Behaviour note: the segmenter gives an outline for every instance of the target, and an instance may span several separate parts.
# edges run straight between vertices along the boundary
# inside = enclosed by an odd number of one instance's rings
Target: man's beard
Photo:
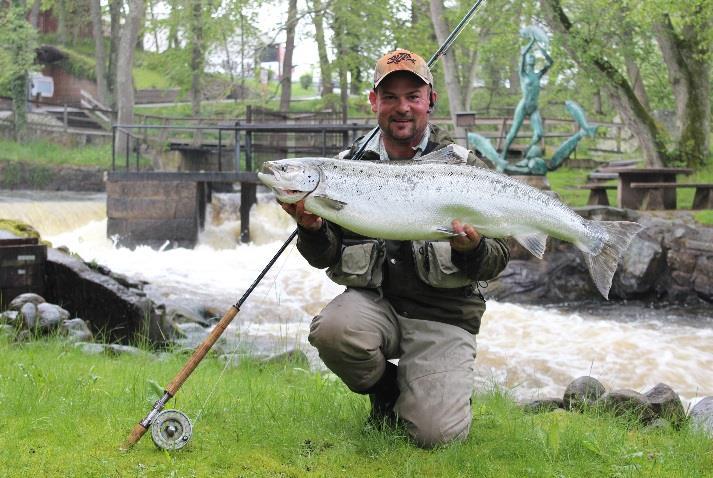
[[[388,136],[393,141],[401,143],[411,143],[419,135],[419,131],[417,131],[417,125],[414,118],[410,117],[405,117],[403,118],[389,118],[387,122],[386,127],[382,129]],[[401,122],[396,120],[401,120]]]

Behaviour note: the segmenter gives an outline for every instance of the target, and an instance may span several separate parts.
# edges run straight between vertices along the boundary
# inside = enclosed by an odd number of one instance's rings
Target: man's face
[[[369,98],[373,112],[377,113],[377,120],[385,139],[414,147],[421,141],[428,122],[430,87],[416,76],[407,72],[395,72],[386,77],[379,85],[376,92],[370,92]],[[431,93],[435,102],[435,92]]]

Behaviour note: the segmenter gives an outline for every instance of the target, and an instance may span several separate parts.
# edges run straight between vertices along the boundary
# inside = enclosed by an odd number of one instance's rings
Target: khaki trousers
[[[405,423],[409,434],[419,446],[431,447],[468,436],[471,420],[470,400],[474,385],[474,364],[476,353],[475,336],[456,326],[427,320],[410,319],[396,313],[390,303],[375,291],[349,288],[331,302],[313,319],[308,340],[318,351],[320,356],[329,369],[339,376],[351,390],[361,394],[376,383],[385,371],[385,360],[399,358],[397,377],[400,394],[394,410]]]

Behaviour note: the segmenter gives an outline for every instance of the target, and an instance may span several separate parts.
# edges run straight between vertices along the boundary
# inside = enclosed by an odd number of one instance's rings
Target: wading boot
[[[370,425],[378,429],[395,426],[397,422],[397,417],[394,408],[400,393],[397,383],[397,371],[398,367],[392,363],[387,361],[384,373],[377,383],[373,385],[370,389],[365,392],[369,394],[371,405],[371,410],[367,422]]]

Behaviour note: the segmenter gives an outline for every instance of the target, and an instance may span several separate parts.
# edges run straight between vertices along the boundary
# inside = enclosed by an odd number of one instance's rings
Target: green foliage
[[[58,63],[64,70],[79,78],[87,79],[92,81],[96,81],[95,61],[93,57],[88,56],[78,53],[71,49],[67,48],[59,48],[67,57]]]
[[[242,359],[237,367],[224,368],[224,363],[209,355],[167,407],[183,410],[193,421],[193,439],[182,451],[170,453],[154,448],[148,433],[131,451],[122,453],[117,450],[137,421],[145,416],[157,396],[156,386],[166,384],[188,359],[185,355],[169,354],[159,361],[147,355],[110,357],[83,355],[79,349],[56,338],[17,345],[0,337],[0,415],[5,439],[0,454],[4,476],[150,476],[248,476],[471,477],[630,476],[634,477],[709,476],[713,471],[710,441],[685,426],[680,432],[667,428],[646,430],[631,422],[596,412],[525,415],[506,394],[496,390],[474,396],[471,435],[465,442],[434,450],[421,450],[409,443],[402,429],[380,432],[364,427],[369,399],[351,392],[331,375],[309,372],[298,364],[266,365]]]
[[[313,77],[311,73],[305,73],[300,77],[299,81],[302,88],[306,90],[310,88],[312,85],[313,81]]]

